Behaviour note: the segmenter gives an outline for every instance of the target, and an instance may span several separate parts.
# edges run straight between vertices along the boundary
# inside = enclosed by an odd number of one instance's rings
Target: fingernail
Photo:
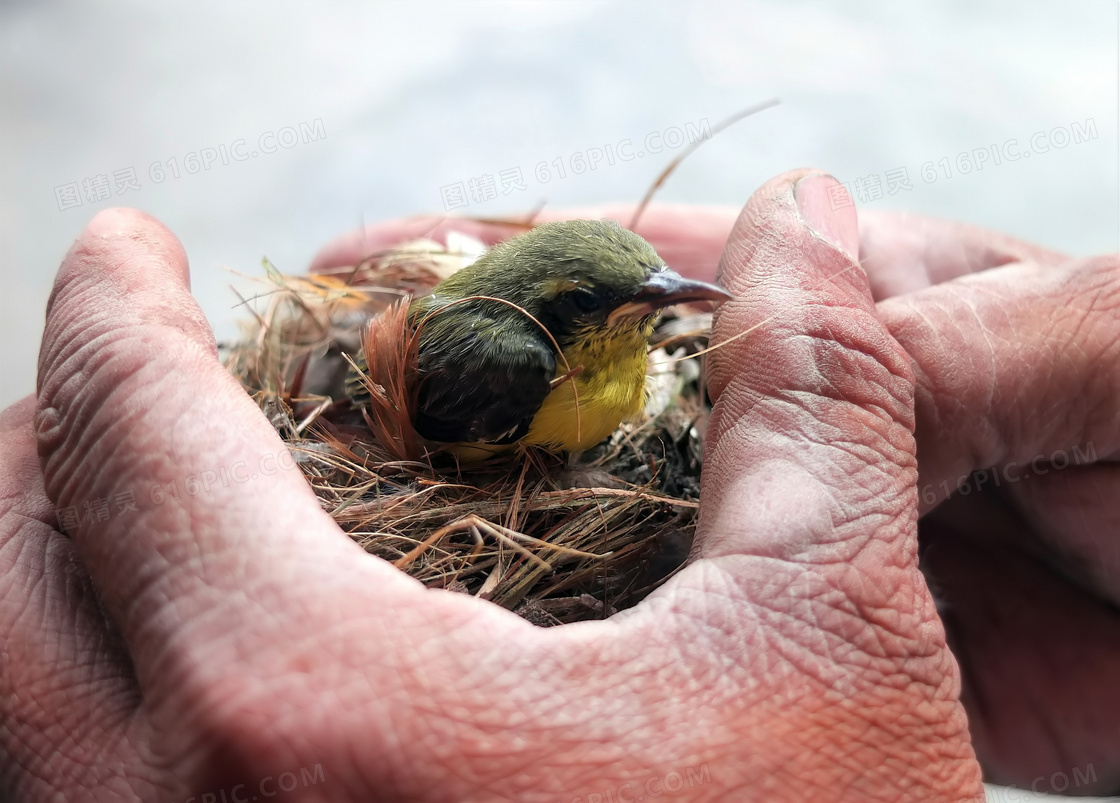
[[[846,188],[831,176],[824,174],[814,174],[799,180],[794,187],[795,199],[803,220],[813,233],[834,247],[856,258],[859,252],[858,229],[855,207]]]

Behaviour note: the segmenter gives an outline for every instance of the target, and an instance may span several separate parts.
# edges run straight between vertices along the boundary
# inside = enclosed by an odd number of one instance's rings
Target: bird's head
[[[454,275],[434,291],[441,296],[483,295],[503,298],[526,309],[550,331],[562,348],[590,332],[626,334],[639,331],[648,338],[656,314],[664,307],[683,302],[706,300],[723,301],[732,296],[717,286],[685,278],[669,268],[646,240],[612,221],[572,220],[542,224],[493,248],[471,266]]]

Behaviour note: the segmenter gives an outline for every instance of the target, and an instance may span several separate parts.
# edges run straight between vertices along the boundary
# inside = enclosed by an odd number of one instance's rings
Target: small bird
[[[730,299],[730,294],[715,285],[687,279],[670,269],[646,240],[612,221],[575,220],[543,224],[501,243],[434,287],[431,294],[411,302],[409,325],[419,327],[416,406],[413,426],[419,434],[430,441],[476,445],[484,456],[513,443],[534,444],[554,452],[580,452],[597,444],[644,407],[648,344],[661,308],[682,302]]]

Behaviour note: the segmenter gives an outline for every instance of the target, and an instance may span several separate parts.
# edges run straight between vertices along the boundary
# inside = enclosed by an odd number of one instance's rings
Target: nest
[[[707,344],[711,315],[679,309],[666,311],[651,343],[647,409],[641,421],[623,423],[607,441],[577,457],[552,455],[534,447],[517,448],[476,465],[462,464],[434,444],[425,444],[411,427],[406,405],[411,379],[405,311],[408,298],[424,293],[483,249],[482,244],[454,236],[447,247],[423,240],[369,257],[360,265],[309,276],[285,276],[265,262],[268,288],[254,299],[242,339],[226,349],[226,363],[283,438],[325,510],[365,550],[389,561],[426,585],[483,597],[543,627],[606,616],[637,603],[681,567],[691,547],[697,514],[703,436],[707,415],[699,353]],[[363,342],[369,347],[368,404],[356,404],[346,382]]]

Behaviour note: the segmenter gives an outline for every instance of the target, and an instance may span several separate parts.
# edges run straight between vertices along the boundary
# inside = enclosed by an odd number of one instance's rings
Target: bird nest
[[[640,421],[624,422],[604,443],[578,456],[558,456],[533,447],[522,447],[474,465],[462,464],[436,445],[425,444],[411,427],[407,393],[412,369],[404,311],[409,297],[422,294],[482,251],[482,244],[453,235],[445,247],[426,239],[368,257],[362,264],[308,276],[285,276],[266,262],[266,289],[245,305],[253,312],[240,341],[226,349],[226,363],[283,438],[324,509],[356,543],[429,586],[467,593],[492,601],[543,627],[604,617],[637,603],[681,567],[690,549],[696,522],[703,440],[707,415],[699,353],[707,344],[711,315],[680,308],[667,310],[651,342],[647,407]],[[346,380],[364,341],[368,348],[370,401],[359,406],[348,394]]]

